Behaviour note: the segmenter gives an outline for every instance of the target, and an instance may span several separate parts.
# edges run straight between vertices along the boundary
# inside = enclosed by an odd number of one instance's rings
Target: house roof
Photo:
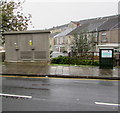
[[[116,16],[113,18],[108,18],[108,20],[103,24],[99,27],[98,26],[98,31],[104,31],[114,29],[112,28],[117,27],[119,18],[120,17]]]
[[[97,30],[98,26],[102,25],[106,20],[107,19],[101,19],[98,18],[94,19],[82,21],[79,23],[82,23],[81,26],[78,27],[69,33],[69,35],[74,35],[72,34],[79,33],[77,34],[81,33],[88,32],[93,32]]]
[[[72,35],[78,33],[91,32],[108,30],[116,28],[120,28],[120,23],[118,23],[119,19],[120,19],[119,15],[112,15],[114,16],[100,17],[96,18],[88,19],[77,21],[70,21],[73,23],[79,23],[79,26],[73,29],[72,28],[68,28],[60,33],[54,34],[52,35],[55,37],[60,37],[68,35]],[[68,27],[68,24],[64,24],[66,25],[63,25],[51,28],[51,30],[54,29],[56,29]]]
[[[68,35],[72,35],[77,33],[80,34],[78,33],[91,32],[100,31],[105,30],[109,30],[113,28],[118,27],[119,29],[120,25],[119,23],[118,25],[118,19],[119,21],[118,16],[119,15],[116,15],[107,17],[96,18],[84,20],[79,21],[79,22],[81,26],[78,27],[69,33]]]
[[[62,25],[50,28],[48,30],[60,29],[66,27],[68,27],[68,24],[63,24],[65,25]]]
[[[50,37],[54,37],[55,36],[59,33],[61,32],[56,32],[54,33],[50,33]]]
[[[119,23],[115,25],[112,29],[116,28],[119,29],[120,27],[120,21]]]
[[[61,37],[68,35],[71,31],[75,29],[76,28],[71,28],[67,29],[64,31],[54,36],[54,38]]]

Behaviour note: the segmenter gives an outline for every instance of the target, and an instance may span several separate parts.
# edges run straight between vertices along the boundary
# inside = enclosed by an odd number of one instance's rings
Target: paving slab
[[[70,68],[65,66],[63,67],[63,71],[62,75],[70,75]]]
[[[19,75],[36,76],[42,76],[59,77],[69,77],[73,78],[71,77],[81,78],[79,77],[84,78],[98,78],[115,79],[120,79],[119,72],[120,74],[120,68],[108,69],[99,69],[99,67],[94,67],[88,66],[88,67],[72,66],[57,66],[47,65],[43,66],[39,65],[35,65],[33,62],[33,65],[24,64],[14,63],[6,63],[8,64],[3,64],[1,65],[2,69],[0,72],[3,75]]]
[[[62,75],[63,71],[63,66],[57,66],[56,73],[54,74],[58,75]]]

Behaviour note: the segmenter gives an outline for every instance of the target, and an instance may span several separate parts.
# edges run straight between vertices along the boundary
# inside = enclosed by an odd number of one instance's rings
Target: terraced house
[[[116,16],[113,17],[115,18],[111,18],[103,24],[98,28],[99,35],[98,40],[99,45],[98,46],[106,47],[110,47],[114,48],[115,52],[116,52],[120,51],[119,48],[120,50],[120,44],[119,46],[120,42],[119,38],[120,34],[120,17]]]
[[[82,34],[86,34],[88,40],[92,40],[93,35],[94,37],[94,41],[95,47],[96,47],[94,51],[98,51],[100,46],[105,47],[112,47],[117,51],[119,50],[119,46],[120,40],[119,42],[118,37],[120,33],[120,28],[119,15],[113,15],[115,16],[110,16],[97,18],[82,20],[73,22],[73,21],[68,24],[64,25],[65,30],[61,30],[61,32],[55,34],[52,38],[54,43],[51,43],[53,52],[54,51],[58,51],[62,52],[65,51],[69,52],[70,51],[72,46],[73,46],[74,39],[74,35],[76,34],[78,35]],[[63,26],[60,26],[59,28],[63,29]]]
[[[68,33],[69,33],[79,26],[79,23],[77,22],[73,22],[71,21],[70,23],[62,26],[51,28],[53,29],[49,29],[51,30],[50,40],[51,44],[50,42],[51,46],[51,50],[54,51],[65,52],[69,51],[69,49],[73,42],[74,37],[72,35],[68,35]],[[58,32],[55,32],[56,31]]]

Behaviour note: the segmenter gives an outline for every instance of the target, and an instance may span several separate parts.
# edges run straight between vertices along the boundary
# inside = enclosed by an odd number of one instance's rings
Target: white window
[[[103,33],[102,34],[102,42],[107,42],[107,37],[105,32]]]

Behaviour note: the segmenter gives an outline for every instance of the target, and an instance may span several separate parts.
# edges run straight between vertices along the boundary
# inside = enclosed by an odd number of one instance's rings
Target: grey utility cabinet
[[[33,30],[31,31],[21,31],[7,32],[3,33],[3,35],[5,38],[5,52],[6,50],[5,57],[5,61],[8,62],[26,62],[24,61],[31,62],[44,61],[48,62],[50,60],[49,55],[49,36],[50,32],[46,30]]]

